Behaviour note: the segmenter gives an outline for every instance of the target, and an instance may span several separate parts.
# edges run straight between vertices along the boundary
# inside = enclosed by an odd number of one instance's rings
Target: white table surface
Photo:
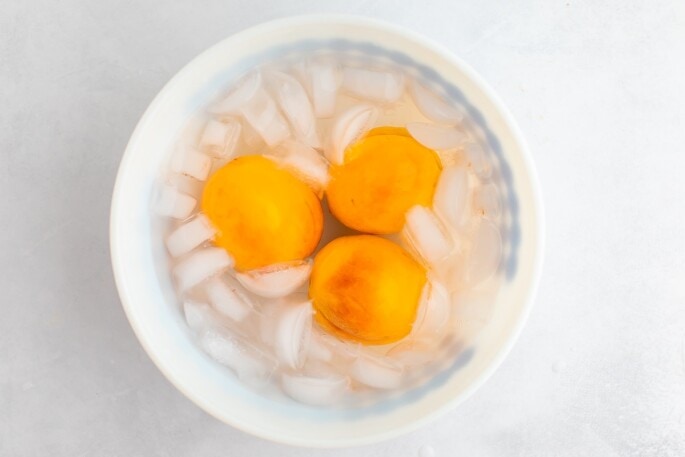
[[[108,215],[111,191],[121,154],[140,115],[162,85],[193,56],[229,34],[269,19],[306,12],[345,12],[381,18],[411,28],[447,45],[485,77],[513,112],[529,141],[543,186],[548,240],[542,282],[532,315],[512,353],[485,386],[462,406],[434,424],[396,440],[362,448],[320,452],[327,456],[417,456],[422,445],[432,446],[437,456],[685,456],[685,3],[681,1],[614,0],[608,1],[437,1],[345,0],[231,1],[175,2],[169,1],[5,0],[0,8],[0,278],[0,456],[306,456],[315,451],[278,445],[247,436],[209,417],[173,388],[152,364],[133,335],[117,298],[109,262]]]

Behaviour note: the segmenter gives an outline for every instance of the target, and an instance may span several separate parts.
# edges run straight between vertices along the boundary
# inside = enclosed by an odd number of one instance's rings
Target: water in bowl
[[[399,392],[423,383],[457,357],[460,350],[475,340],[487,320],[501,281],[503,207],[501,190],[493,176],[496,172],[495,161],[477,127],[460,104],[448,99],[440,89],[388,62],[357,61],[333,53],[269,63],[241,77],[193,117],[170,152],[167,168],[162,171],[152,204],[153,217],[163,219],[158,236],[166,245],[180,308],[197,343],[214,361],[229,368],[226,376],[236,376],[251,388],[279,392],[310,406],[348,405],[377,394]],[[335,239],[360,233],[332,216],[326,196],[333,167],[345,166],[348,149],[379,128],[392,127],[435,154],[440,170],[428,203],[407,208],[400,229],[376,234],[402,247],[427,274],[406,336],[381,344],[332,332],[316,318],[308,286],[316,253]],[[255,268],[237,268],[235,252],[218,242],[221,232],[200,204],[207,179],[238,157],[262,155],[306,184],[323,202],[323,232],[315,251],[306,257]]]

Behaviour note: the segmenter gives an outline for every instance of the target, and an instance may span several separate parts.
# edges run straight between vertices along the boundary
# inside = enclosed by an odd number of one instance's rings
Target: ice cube
[[[468,143],[464,145],[464,149],[469,165],[476,175],[482,179],[486,179],[490,177],[492,173],[492,165],[484,148],[480,145],[476,143]]]
[[[243,140],[245,144],[248,148],[257,149],[261,149],[265,147],[265,144],[261,136],[254,129],[250,124],[246,122],[243,126],[242,130],[242,134]]]
[[[333,347],[330,341],[332,337],[315,328],[312,331],[311,339],[309,345],[308,359],[318,360],[326,362],[329,362],[333,360],[334,354]]]
[[[406,124],[407,130],[413,138],[427,148],[439,151],[447,150],[462,147],[468,139],[467,133],[459,128],[454,126],[416,122]]]
[[[499,229],[492,223],[486,220],[482,220],[473,236],[471,247],[469,254],[469,262],[467,268],[467,279],[472,284],[476,284],[486,280],[493,276],[497,270],[501,261],[503,248],[501,235]]]
[[[186,175],[194,178],[200,181],[204,181],[209,174],[212,163],[210,157],[192,148],[181,148],[173,156],[170,164],[172,172]]]
[[[465,340],[471,340],[486,326],[490,319],[492,314],[494,299],[491,295],[482,291],[465,290],[452,294],[452,300],[454,304],[453,315],[451,318],[451,324],[456,331],[455,338]]]
[[[442,167],[446,168],[454,166],[460,166],[466,168],[468,165],[465,154],[463,149],[452,149],[448,150],[444,150],[436,151],[439,157]]]
[[[241,112],[245,119],[260,136],[269,147],[273,147],[290,136],[290,132],[286,121],[279,111],[273,99],[262,89],[259,89],[251,101],[242,108]]]
[[[310,261],[290,261],[271,265],[261,268],[244,272],[237,273],[236,277],[245,288],[259,296],[269,298],[283,297],[297,290],[309,277],[312,266]]]
[[[260,71],[250,74],[238,82],[235,88],[219,103],[210,108],[210,112],[221,115],[241,115],[260,136],[269,147],[273,147],[288,137],[290,132],[286,121],[280,113],[274,101],[265,90]]]
[[[381,71],[357,68],[350,68],[348,67],[343,69],[343,88],[353,96],[360,98],[378,102],[395,102],[401,97],[404,91],[404,77],[402,73],[394,71]]]
[[[178,257],[189,252],[214,236],[215,230],[206,216],[200,213],[197,217],[175,229],[166,239],[166,245],[168,250],[172,257]]]
[[[302,369],[298,370],[296,374],[300,374],[317,378],[323,378],[343,376],[347,377],[347,368],[336,361],[332,361],[326,362],[321,360],[313,359],[308,357]]]
[[[343,364],[351,364],[360,356],[362,348],[361,344],[349,341],[345,341],[333,336],[328,341],[332,348],[334,356],[333,360]]]
[[[359,357],[352,365],[350,371],[350,376],[357,381],[365,385],[381,389],[391,389],[399,387],[402,381],[403,375],[403,367],[391,359],[387,358],[375,357],[366,354]]]
[[[321,148],[321,143],[316,128],[316,121],[311,103],[304,88],[296,79],[289,75],[279,72],[273,72],[271,75],[274,81],[276,97],[283,112],[293,128],[293,132],[296,138],[303,143],[313,148]]]
[[[166,184],[175,187],[180,192],[192,197],[196,200],[200,200],[205,183],[196,179],[183,174],[169,173],[166,180]]]
[[[475,188],[473,192],[472,205],[472,209],[476,215],[492,220],[496,220],[501,215],[501,206],[499,193],[497,187],[493,184],[487,184],[482,186]]]
[[[330,137],[330,143],[325,151],[325,155],[330,162],[337,165],[344,163],[344,155],[348,146],[359,138],[369,130],[375,123],[379,114],[378,108],[367,104],[362,104],[353,106],[340,114],[333,124]]]
[[[446,328],[446,324],[449,320],[451,303],[448,291],[433,275],[429,274],[428,279],[422,293],[420,300],[416,319],[412,331],[412,337],[418,340],[423,340],[436,341],[440,339]]]
[[[242,127],[239,121],[234,119],[224,121],[210,120],[206,125],[200,138],[200,148],[213,156],[219,158],[225,158],[230,157],[234,154],[236,146],[241,134]]]
[[[345,341],[338,338],[325,331],[318,325],[313,325],[312,334],[309,344],[309,351],[307,361],[307,366],[318,363],[331,364],[335,365],[336,369],[344,371],[345,367],[358,358],[361,352],[361,344],[355,342]]]
[[[452,166],[443,169],[437,183],[433,200],[433,208],[437,215],[446,223],[457,229],[461,227],[463,223],[464,210],[468,201],[469,183],[468,174],[465,168],[456,166]]]
[[[435,344],[430,344],[423,341],[418,341],[414,340],[410,341],[406,340],[401,342],[394,346],[388,351],[387,355],[397,363],[407,368],[416,368],[427,364],[433,361],[435,357]]]
[[[457,109],[454,105],[443,100],[423,86],[422,84],[415,80],[412,80],[409,85],[409,90],[415,104],[424,116],[435,122],[451,125],[456,125],[462,121],[464,116],[461,111]]]
[[[347,377],[342,375],[326,377],[318,377],[297,375],[284,373],[281,380],[281,385],[285,393],[294,399],[300,402],[316,406],[321,406],[330,405],[334,403],[342,396],[348,387],[349,381]]]
[[[243,107],[251,101],[262,85],[262,80],[260,72],[254,72],[247,75],[238,81],[224,98],[218,103],[210,107],[209,111],[214,114],[225,115],[233,115],[240,114]]]
[[[239,322],[244,321],[253,311],[253,303],[237,282],[231,279],[224,279],[220,277],[215,277],[207,283],[206,291],[210,304],[221,314],[228,317],[234,321]]]
[[[200,346],[217,362],[232,369],[240,379],[246,382],[261,384],[267,382],[279,364],[273,357],[248,342],[242,337],[226,329],[209,329],[201,336]]]
[[[206,279],[229,268],[233,265],[233,260],[224,249],[216,247],[209,247],[196,251],[176,265],[174,272],[180,291],[185,291],[197,285]]]
[[[401,234],[411,248],[416,251],[427,264],[431,266],[436,264],[449,255],[454,247],[453,241],[440,221],[430,209],[420,205],[416,205],[408,210],[406,217],[406,222]]]
[[[314,149],[306,145],[292,141],[286,140],[268,157],[291,171],[312,188],[315,192],[320,193],[324,190],[330,178],[328,171],[328,164],[321,154]]]
[[[211,308],[208,304],[190,300],[184,302],[183,307],[185,319],[189,327],[194,331],[199,333],[204,331],[216,324]]]
[[[165,184],[159,187],[157,191],[153,206],[154,211],[159,215],[179,219],[185,219],[191,214],[197,203],[195,198],[178,191],[175,187]]]
[[[310,61],[305,67],[303,72],[312,96],[312,103],[314,106],[314,114],[320,118],[327,118],[332,117],[335,112],[335,104],[338,97],[338,91],[342,82],[342,77],[339,66],[332,62],[322,62]]]
[[[268,303],[260,309],[258,313],[258,327],[259,337],[262,343],[271,348],[275,348],[276,339],[275,335],[276,331],[276,327],[278,320],[278,314],[279,306],[274,303]]]
[[[453,233],[453,237],[456,247],[451,254],[432,267],[432,272],[437,280],[444,286],[448,288],[450,292],[464,287],[465,283],[465,274],[468,257],[465,251],[464,246],[469,244],[464,242],[459,235]]]
[[[278,321],[275,327],[275,347],[276,353],[280,361],[291,368],[296,369],[301,368],[306,358],[309,348],[312,330],[312,319],[313,311],[310,301],[306,301],[295,305],[285,305],[278,311],[277,316]]]

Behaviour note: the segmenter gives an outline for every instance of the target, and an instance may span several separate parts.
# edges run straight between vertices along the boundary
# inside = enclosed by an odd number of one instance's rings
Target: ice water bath
[[[158,236],[166,245],[179,306],[198,345],[213,359],[251,388],[278,392],[300,402],[318,406],[351,404],[369,396],[409,389],[425,382],[451,362],[485,324],[501,281],[502,237],[502,192],[493,176],[494,158],[464,108],[436,87],[397,66],[374,60],[357,61],[334,53],[270,62],[238,78],[193,117],[172,148],[152,201],[152,217],[161,220]]]

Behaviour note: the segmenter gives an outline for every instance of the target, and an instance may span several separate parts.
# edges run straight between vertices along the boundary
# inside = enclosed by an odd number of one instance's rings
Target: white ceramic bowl
[[[363,18],[343,16],[303,16],[274,21],[244,31],[226,39],[201,54],[180,71],[155,98],[136,127],[122,159],[113,196],[111,212],[111,251],[113,268],[121,300],[136,335],[156,365],[179,390],[213,416],[241,430],[276,442],[315,447],[336,447],[364,444],[394,437],[418,427],[450,410],[474,392],[502,361],[515,340],[530,310],[540,273],[543,245],[543,221],[540,191],[531,158],[517,126],[504,106],[476,73],[444,47],[398,27]],[[168,275],[158,273],[166,265],[161,241],[153,235],[150,212],[150,195],[170,147],[185,122],[220,88],[256,64],[292,51],[313,50],[322,47],[345,48],[393,60],[434,81],[466,106],[481,128],[497,162],[497,174],[505,191],[506,215],[504,281],[492,318],[475,344],[455,358],[454,363],[424,386],[372,405],[348,410],[321,409],[265,398],[247,389],[207,357],[194,344],[182,318]]]

